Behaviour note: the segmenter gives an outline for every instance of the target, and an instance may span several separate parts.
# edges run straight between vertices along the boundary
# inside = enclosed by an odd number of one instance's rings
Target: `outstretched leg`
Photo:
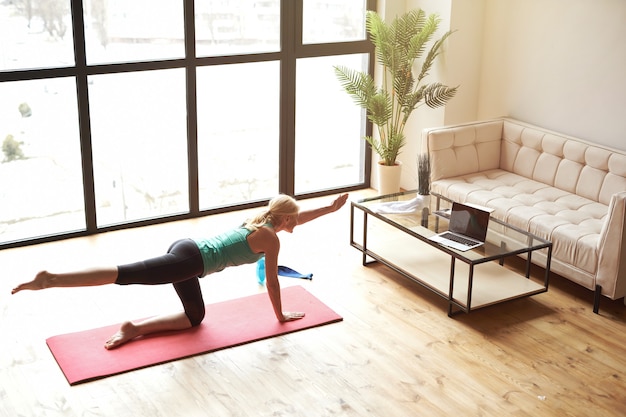
[[[203,274],[203,263],[202,256],[196,244],[191,239],[184,239],[174,243],[165,255],[143,261],[111,268],[103,268],[69,273],[53,274],[46,271],[41,272],[31,281],[19,285],[12,290],[13,294],[23,290],[36,290],[54,287],[73,287],[103,285],[113,283],[122,285],[131,284],[158,284],[173,283],[184,307],[184,312],[155,317],[139,323],[126,322],[120,327],[119,331],[106,341],[105,348],[113,349],[137,337],[157,332],[188,329],[199,324],[204,316],[204,304],[198,279]]]
[[[12,290],[12,295],[23,290],[38,290],[55,287],[73,287],[96,286],[100,285],[111,284],[115,282],[118,275],[118,271],[117,267],[107,267],[73,272],[56,274],[46,271],[42,271],[37,274],[33,280],[20,284]]]

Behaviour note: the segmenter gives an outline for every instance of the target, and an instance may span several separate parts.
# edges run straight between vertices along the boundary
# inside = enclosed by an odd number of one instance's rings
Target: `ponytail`
[[[243,225],[248,229],[254,231],[267,224],[274,224],[280,221],[283,216],[292,215],[297,215],[299,211],[299,207],[295,199],[289,196],[281,194],[270,201],[267,208],[251,219],[248,219]]]

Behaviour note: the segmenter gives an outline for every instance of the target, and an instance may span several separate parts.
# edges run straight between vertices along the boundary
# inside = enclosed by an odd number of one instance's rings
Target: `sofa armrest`
[[[602,286],[602,294],[612,299],[617,299],[626,296],[626,192],[620,192],[612,195],[609,205],[608,214],[602,229],[598,245],[598,265],[596,279],[596,284]]]

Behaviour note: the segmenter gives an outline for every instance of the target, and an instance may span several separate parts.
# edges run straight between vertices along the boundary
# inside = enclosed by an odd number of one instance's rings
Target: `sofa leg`
[[[601,294],[602,287],[600,285],[596,285],[594,295],[594,297],[593,312],[597,314],[599,313]]]

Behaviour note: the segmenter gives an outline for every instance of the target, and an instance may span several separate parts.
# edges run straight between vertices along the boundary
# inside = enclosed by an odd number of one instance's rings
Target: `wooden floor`
[[[47,337],[180,309],[171,286],[111,286],[26,292],[10,296],[10,288],[44,268],[56,271],[127,262],[163,253],[171,241],[179,237],[211,235],[243,220],[245,213],[229,214],[23,248],[0,251],[0,416],[9,416],[500,416],[626,416],[626,310],[623,302],[603,299],[599,316],[591,312],[592,293],[555,275],[547,293],[449,318],[445,301],[380,265],[362,267],[360,253],[349,245],[349,207],[297,229],[293,235],[282,235],[281,263],[303,272],[314,272],[313,281],[281,278],[282,286],[302,285],[345,318],[342,322],[70,387],[44,343]],[[265,291],[256,283],[254,266],[240,266],[201,280],[207,303]],[[317,202],[305,200],[304,207]]]

